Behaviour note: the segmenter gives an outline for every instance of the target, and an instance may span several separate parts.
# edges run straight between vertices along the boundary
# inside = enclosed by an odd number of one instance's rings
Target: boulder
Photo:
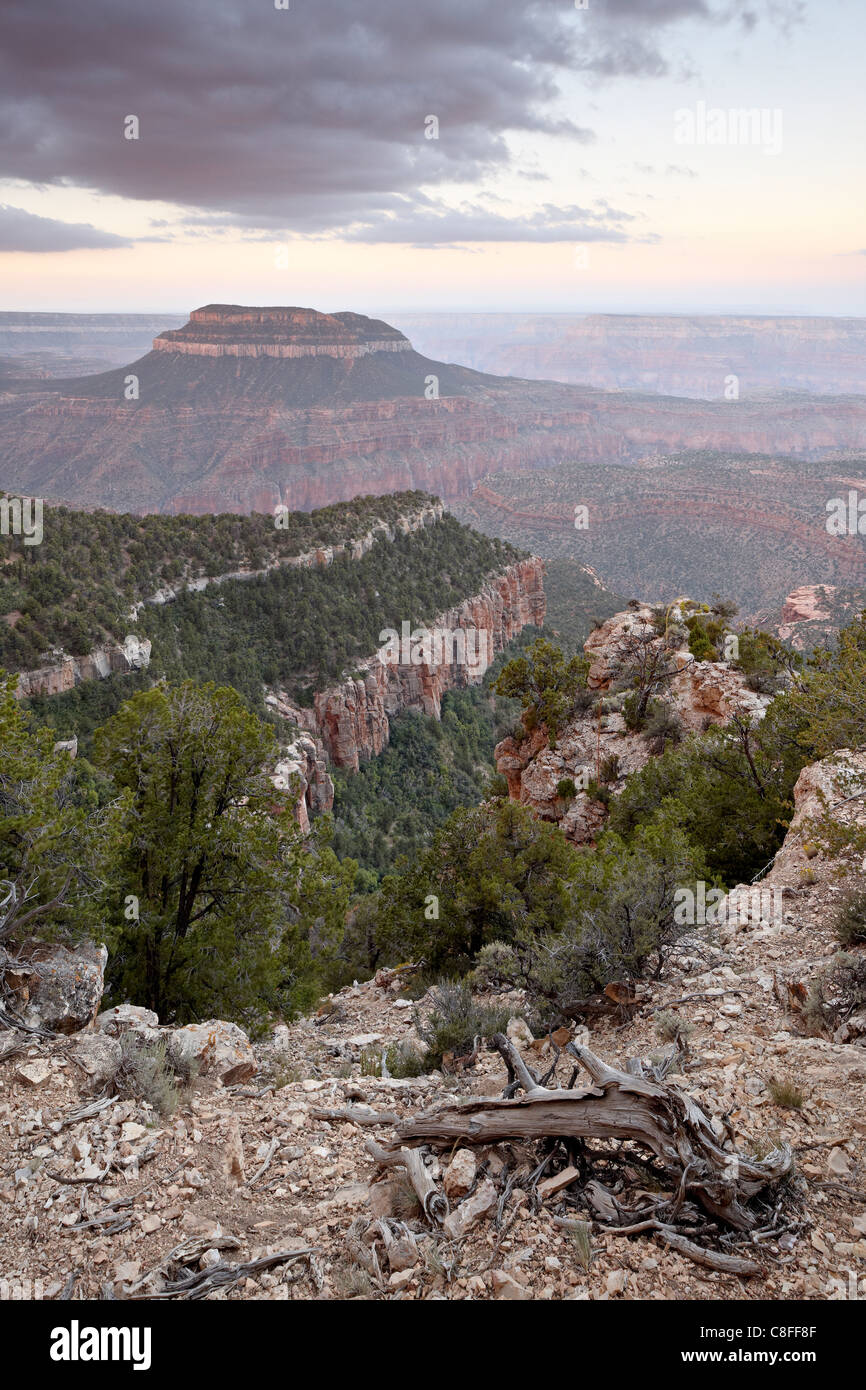
[[[152,1032],[158,1029],[159,1021],[156,1013],[146,1008],[123,1003],[99,1014],[96,1020],[96,1029],[115,1038],[128,1031],[137,1031]]]
[[[33,1061],[21,1063],[15,1069],[14,1074],[15,1080],[24,1086],[34,1088],[42,1087],[52,1075],[51,1063],[43,1059]]]
[[[253,1050],[245,1033],[235,1024],[220,1020],[211,1020],[197,1024],[193,1024],[171,1031],[168,1040],[168,1054],[176,1069],[219,1078],[226,1086],[251,1078],[258,1069]]]
[[[17,1000],[19,1015],[25,1026],[67,1034],[74,1033],[90,1025],[98,1012],[104,990],[104,971],[108,956],[107,947],[86,942],[72,951],[64,946],[45,946],[15,960],[14,965],[5,971],[5,982]]]

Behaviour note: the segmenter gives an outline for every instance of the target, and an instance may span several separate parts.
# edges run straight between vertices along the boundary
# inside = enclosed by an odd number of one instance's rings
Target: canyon
[[[139,512],[271,512],[279,504],[303,511],[357,495],[420,488],[451,501],[467,497],[480,479],[506,471],[531,472],[579,460],[610,468],[660,452],[713,447],[744,453],[781,453],[808,460],[860,449],[866,436],[866,400],[848,394],[815,398],[774,393],[737,400],[697,400],[489,375],[424,356],[396,328],[352,313],[322,314],[310,309],[210,305],[194,311],[187,325],[158,334],[151,351],[132,363],[92,376],[0,380],[0,475],[8,489],[80,507]]]
[[[431,356],[452,357],[479,371],[584,384],[607,390],[644,391],[694,398],[722,399],[728,376],[735,375],[741,396],[782,390],[835,395],[863,392],[866,381],[866,321],[860,318],[799,316],[634,314],[623,313],[491,314],[396,313],[399,325]]]
[[[831,534],[826,527],[830,499],[845,494],[845,479],[857,471],[854,453],[819,460],[754,454],[717,448],[646,455],[638,462],[603,468],[585,461],[534,472],[503,471],[479,481],[471,495],[450,504],[461,521],[484,532],[526,545],[549,560],[566,559],[591,566],[612,589],[661,601],[686,592],[707,602],[717,593],[733,599],[754,622],[779,628],[787,621],[780,614],[791,592],[813,585],[854,592],[866,585],[866,544],[859,534]]]

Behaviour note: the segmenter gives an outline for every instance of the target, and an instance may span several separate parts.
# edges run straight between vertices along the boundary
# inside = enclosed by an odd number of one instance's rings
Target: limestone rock
[[[532,1299],[532,1293],[505,1270],[497,1269],[492,1272],[493,1291],[495,1299],[503,1301],[527,1301]]]
[[[96,1029],[113,1037],[119,1037],[122,1033],[132,1030],[140,1031],[157,1029],[159,1025],[158,1015],[145,1007],[123,1004],[114,1007],[99,1014],[96,1020]]]
[[[72,950],[64,946],[42,947],[20,956],[6,972],[5,981],[16,999],[22,1020],[28,1027],[69,1034],[89,1026],[97,1014],[104,990],[104,972],[108,954],[106,946],[86,943]]]
[[[477,1165],[474,1153],[468,1149],[460,1149],[454,1155],[445,1172],[443,1181],[446,1194],[453,1201],[466,1195],[474,1183],[477,1170]]]
[[[491,1180],[485,1178],[476,1189],[472,1196],[468,1198],[446,1217],[442,1226],[453,1239],[459,1239],[466,1235],[477,1223],[495,1207],[498,1201],[498,1191]]]
[[[21,1084],[27,1087],[38,1088],[44,1085],[50,1078],[52,1071],[51,1064],[43,1059],[17,1064],[14,1073],[15,1079]]]
[[[193,1070],[199,1075],[217,1077],[227,1086],[251,1078],[257,1070],[255,1055],[246,1035],[236,1024],[220,1020],[212,1020],[197,1024],[191,1024],[170,1033],[168,1041],[168,1055],[179,1071]]]

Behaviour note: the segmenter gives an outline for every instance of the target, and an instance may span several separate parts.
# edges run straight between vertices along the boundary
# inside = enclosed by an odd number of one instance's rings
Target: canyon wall
[[[425,625],[428,630],[450,633],[473,630],[486,636],[483,662],[474,664],[452,661],[414,663],[385,659],[377,653],[359,666],[359,677],[349,679],[316,694],[313,710],[299,710],[277,694],[269,698],[272,706],[316,738],[335,765],[357,771],[361,761],[382,752],[390,740],[390,718],[410,708],[440,718],[442,696],[448,691],[480,683],[488,663],[528,624],[542,625],[546,603],[543,587],[544,564],[535,556],[515,564],[487,582],[479,593]]]
[[[862,393],[866,374],[866,318],[753,315],[509,314],[397,314],[399,324],[425,354],[461,362],[483,372],[560,381],[623,391],[649,391],[685,397],[721,399],[729,373],[737,375],[741,395],[786,390],[834,394]]]
[[[65,694],[84,681],[105,678],[112,674],[144,669],[149,666],[151,654],[151,641],[129,634],[122,644],[105,644],[82,656],[59,654],[57,660],[41,668],[19,674],[16,696],[22,698]]]

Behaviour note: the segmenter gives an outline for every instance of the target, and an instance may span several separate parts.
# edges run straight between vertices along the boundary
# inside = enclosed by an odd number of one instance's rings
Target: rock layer
[[[456,661],[416,665],[382,660],[378,654],[362,665],[363,677],[348,680],[315,696],[315,724],[325,747],[336,765],[357,770],[361,760],[381,752],[389,742],[389,717],[409,708],[440,718],[442,697],[446,691],[480,683],[488,663],[528,624],[541,625],[544,619],[543,562],[533,557],[512,566],[501,575],[489,581],[479,594],[432,620],[428,627],[445,632],[472,631],[485,635],[486,661],[474,666]]]
[[[376,352],[399,352],[412,350],[404,335],[383,322],[353,313],[323,314],[311,309],[274,307],[253,309],[240,306],[215,304],[193,311],[186,327],[161,333],[153,342],[153,350],[216,357],[221,356],[295,358],[321,356],[357,358]]]
[[[451,499],[467,495],[482,476],[507,470],[538,470],[579,458],[608,467],[660,450],[718,448],[746,453],[769,452],[808,458],[863,447],[866,405],[860,397],[823,398],[819,409],[810,398],[770,396],[763,400],[705,401],[600,391],[587,386],[489,376],[421,355],[391,326],[350,313],[326,315],[295,308],[256,309],[214,305],[195,311],[186,327],[159,335],[150,353],[125,367],[90,377],[33,381],[5,380],[0,398],[0,469],[11,490],[78,505],[147,512],[271,511],[279,503],[303,510],[357,496],[420,487]]]
[[[59,654],[57,660],[41,668],[20,673],[16,694],[18,698],[64,694],[83,682],[94,679],[103,679],[114,673],[124,673],[148,668],[152,649],[150,640],[128,635],[122,645],[104,645],[81,657]]]

